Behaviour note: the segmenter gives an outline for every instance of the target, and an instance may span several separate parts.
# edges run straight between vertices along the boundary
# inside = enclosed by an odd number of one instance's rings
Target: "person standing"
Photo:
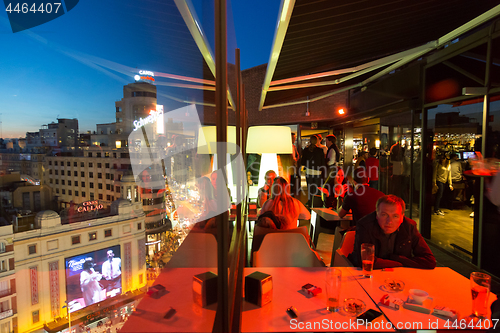
[[[301,184],[300,166],[299,165],[300,159],[300,155],[298,151],[298,149],[295,143],[296,141],[296,135],[295,133],[291,133],[292,146],[293,168],[290,173],[289,172],[290,176],[291,195],[295,197],[299,195],[299,192]]]
[[[392,173],[390,186],[389,192],[399,197],[402,197],[401,192],[402,194],[401,184],[403,183],[404,163],[404,149],[401,144],[398,137],[398,140],[390,149],[389,161],[392,165]]]
[[[98,281],[102,280],[102,275],[94,270],[95,265],[93,259],[89,257],[84,260],[82,273],[81,271],[80,276],[80,285],[83,296],[85,302],[85,306],[88,306],[92,304],[97,303],[101,301],[101,293],[102,289]]]
[[[434,207],[434,214],[436,215],[445,216],[444,212],[440,209],[440,205],[442,197],[444,192],[445,186],[449,186],[450,190],[453,191],[450,168],[450,164],[445,155],[443,154],[439,156],[437,161],[434,166],[433,173],[433,192],[436,192],[435,204]]]
[[[322,148],[318,147],[318,138],[314,135],[310,137],[310,143],[308,147],[304,149],[301,161],[301,165],[305,167],[308,192],[308,205],[311,206],[312,204],[312,197],[320,193],[318,188],[322,186],[322,172],[326,167],[325,155]]]
[[[107,250],[107,259],[102,265],[102,275],[108,283],[106,289],[107,292],[117,289],[121,288],[121,258],[115,258],[115,254],[114,254],[113,250]]]
[[[366,167],[369,180],[369,185],[370,187],[378,190],[379,188],[379,160],[377,159],[377,155],[378,151],[377,148],[373,147],[370,150],[370,155],[366,160]]]
[[[452,200],[456,198],[460,201],[465,201],[463,193],[465,188],[463,177],[463,173],[462,164],[459,160],[458,154],[454,153],[451,156],[450,170],[452,183],[453,187],[456,191],[453,194]]]
[[[328,148],[327,146],[322,144],[322,141],[323,139],[321,134],[316,134],[315,136],[317,137],[318,143],[317,145],[323,150],[325,157],[326,157],[327,152]]]
[[[338,166],[338,163],[340,159],[340,152],[336,144],[337,140],[336,136],[332,134],[331,134],[326,137],[327,154],[326,155],[327,164],[329,167],[332,166]]]
[[[362,169],[363,167],[366,171],[366,160],[368,156],[368,152],[364,151],[360,151],[358,154],[358,157],[355,164],[354,169],[355,170],[361,167]]]
[[[326,144],[328,148],[326,160],[328,177],[327,178],[324,186],[328,191],[328,196],[325,201],[325,207],[337,207],[337,197],[339,193],[340,188],[342,188],[342,182],[344,178],[342,170],[339,168],[338,164],[340,157],[340,152],[336,144],[337,138],[332,134],[326,137]]]

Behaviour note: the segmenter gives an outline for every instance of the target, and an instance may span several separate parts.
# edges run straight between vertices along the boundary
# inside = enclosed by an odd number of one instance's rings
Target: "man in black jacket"
[[[354,248],[353,252],[349,257],[355,266],[361,267],[361,244],[368,243],[375,245],[375,254],[374,269],[394,267],[407,267],[429,269],[435,268],[436,264],[436,260],[421,234],[418,232],[415,221],[409,219],[404,216],[405,204],[401,198],[393,195],[387,195],[380,198],[377,202],[377,207],[376,211],[364,217],[357,222]]]

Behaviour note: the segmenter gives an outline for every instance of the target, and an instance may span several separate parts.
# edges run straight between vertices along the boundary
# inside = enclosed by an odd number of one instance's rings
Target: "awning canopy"
[[[388,73],[422,57],[432,51],[446,46],[465,34],[483,25],[500,14],[500,0],[469,1],[465,0],[424,0],[418,1],[396,0],[370,0],[350,1],[328,0],[282,0],[278,24],[264,82],[259,109],[271,108],[277,104],[297,100],[304,102],[326,97],[332,94],[358,87],[363,87]]]

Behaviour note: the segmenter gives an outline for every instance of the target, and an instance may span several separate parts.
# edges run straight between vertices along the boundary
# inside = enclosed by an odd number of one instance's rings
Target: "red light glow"
[[[343,108],[342,108],[338,110],[338,113],[342,115],[346,113],[345,112]]]

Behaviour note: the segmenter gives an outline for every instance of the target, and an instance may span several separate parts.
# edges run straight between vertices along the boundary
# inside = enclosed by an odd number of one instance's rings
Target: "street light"
[[[71,333],[71,323],[70,310],[69,305],[67,299],[65,302],[66,305],[62,307],[67,309],[68,321],[68,329],[69,333]]]

